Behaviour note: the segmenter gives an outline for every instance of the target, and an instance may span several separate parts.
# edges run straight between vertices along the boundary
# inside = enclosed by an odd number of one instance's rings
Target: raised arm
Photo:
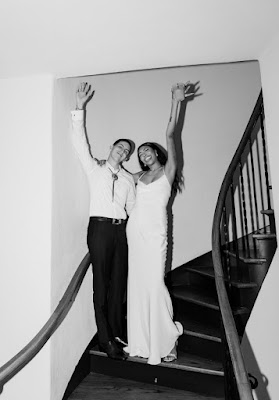
[[[76,110],[84,110],[86,106],[86,104],[90,101],[94,94],[94,92],[91,87],[87,82],[82,82],[78,87],[76,93]]]
[[[91,86],[86,83],[81,83],[78,87],[76,94],[76,110],[71,112],[72,116],[72,141],[78,156],[84,169],[87,174],[97,165],[97,159],[93,158],[89,150],[89,146],[86,135],[84,117],[86,105],[88,101],[92,98],[94,93],[91,89]]]
[[[165,173],[171,185],[173,183],[177,167],[177,160],[174,139],[174,134],[177,122],[177,118],[180,105],[181,101],[182,101],[187,97],[191,95],[187,93],[190,87],[181,83],[176,83],[172,88],[172,96],[171,109],[170,116],[166,132],[166,141],[168,157],[165,167]]]

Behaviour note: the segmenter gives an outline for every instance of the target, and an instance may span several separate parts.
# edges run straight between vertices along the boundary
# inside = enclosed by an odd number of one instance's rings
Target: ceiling
[[[51,74],[57,77],[65,77],[154,68],[240,61],[258,59],[272,38],[278,34],[279,0],[273,0],[75,0],[0,0],[0,47],[1,51],[0,78],[14,77],[38,74]]]

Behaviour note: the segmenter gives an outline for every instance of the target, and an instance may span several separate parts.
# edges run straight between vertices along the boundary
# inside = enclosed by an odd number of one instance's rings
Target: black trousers
[[[100,221],[90,218],[87,235],[87,242],[91,259],[93,271],[93,300],[99,343],[104,344],[116,336],[123,337],[124,333],[123,312],[123,306],[127,285],[128,261],[128,250],[126,234],[126,222],[119,225],[114,225],[106,221]]]

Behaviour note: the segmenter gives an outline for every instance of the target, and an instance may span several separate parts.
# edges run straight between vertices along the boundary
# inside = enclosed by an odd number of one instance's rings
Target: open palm
[[[90,85],[86,82],[82,82],[78,87],[76,94],[76,104],[78,109],[83,109],[86,104],[92,97],[94,93],[95,92],[91,89],[91,85]]]

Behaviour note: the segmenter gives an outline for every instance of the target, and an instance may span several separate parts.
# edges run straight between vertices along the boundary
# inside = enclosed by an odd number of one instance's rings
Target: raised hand
[[[177,101],[180,102],[184,100],[186,98],[194,95],[194,93],[192,89],[192,86],[189,81],[186,84],[182,83],[177,83],[173,85],[171,90],[172,92],[172,98]]]
[[[92,98],[94,94],[94,90],[91,89],[91,84],[90,86],[87,82],[83,82],[81,83],[80,83],[76,92],[76,108],[81,110],[82,109],[83,109],[88,101]]]

